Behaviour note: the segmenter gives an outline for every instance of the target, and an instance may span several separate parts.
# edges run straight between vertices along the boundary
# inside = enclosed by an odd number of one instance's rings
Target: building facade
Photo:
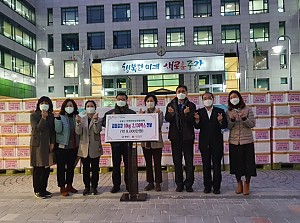
[[[163,1],[143,0],[137,1],[115,0],[93,1],[67,0],[63,1],[51,0],[26,1],[16,0],[0,0],[0,15],[2,30],[0,37],[1,82],[8,81],[13,84],[22,84],[33,88],[37,86],[37,96],[45,95],[56,97],[115,95],[118,91],[125,91],[129,94],[138,94],[150,92],[172,92],[178,84],[186,84],[191,92],[201,92],[205,91],[220,92],[236,89],[243,91],[280,90],[300,90],[299,59],[300,46],[299,21],[299,0],[183,0]],[[139,73],[125,72],[107,74],[102,67],[105,61],[121,61],[132,66],[139,64],[146,66],[148,61],[168,67],[168,71],[144,71]],[[188,71],[184,68],[183,58],[201,63],[202,57],[209,55],[224,55],[224,70],[203,70],[201,69]],[[274,55],[272,48],[279,43],[283,48],[281,53]],[[43,65],[42,60],[45,56],[52,59],[50,66]]]

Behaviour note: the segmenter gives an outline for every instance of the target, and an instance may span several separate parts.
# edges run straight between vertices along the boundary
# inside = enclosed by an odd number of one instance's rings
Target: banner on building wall
[[[123,115],[119,114],[107,115],[106,118],[105,141],[106,142],[130,141],[158,141],[159,139],[158,113],[153,113],[151,114],[125,114]]]
[[[102,75],[105,76],[128,75],[158,74],[181,73],[186,73],[203,72],[207,71],[211,72],[218,71],[224,71],[224,56],[213,56],[209,57],[197,57],[175,58],[164,59],[142,60],[128,60],[124,61],[102,60]]]

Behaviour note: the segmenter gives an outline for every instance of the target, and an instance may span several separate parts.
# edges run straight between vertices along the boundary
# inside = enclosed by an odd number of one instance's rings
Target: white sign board
[[[147,74],[182,73],[200,72],[209,71],[224,71],[224,56],[211,56],[209,57],[197,57],[177,58],[163,59],[141,60],[132,60],[126,61],[118,60],[120,61],[106,60],[102,61],[102,76],[125,75],[140,75]]]
[[[134,141],[158,141],[159,139],[158,113],[150,113],[148,114],[117,114],[107,115],[106,117],[105,140],[105,142]]]

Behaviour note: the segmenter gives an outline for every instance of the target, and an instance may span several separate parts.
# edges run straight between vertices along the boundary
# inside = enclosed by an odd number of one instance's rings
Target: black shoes
[[[144,191],[149,191],[153,189],[154,189],[154,184],[153,183],[149,183],[144,189]]]
[[[35,197],[41,199],[46,199],[47,198],[43,193],[37,192],[36,194],[35,192]]]
[[[182,192],[184,188],[183,186],[177,186],[176,190],[174,191],[178,192]]]
[[[189,192],[193,192],[193,188],[191,187],[186,187],[186,191]]]
[[[98,193],[97,188],[92,188],[92,195],[97,195]]]
[[[118,193],[116,192],[120,191],[120,187],[113,186],[111,190],[109,191],[112,193]]]
[[[213,193],[216,194],[220,194],[220,190],[213,190]]]
[[[85,196],[89,194],[90,192],[90,188],[85,188],[83,191],[83,195]]]
[[[51,193],[52,192],[46,191],[42,193],[44,196],[48,198],[52,197],[53,194]]]
[[[203,192],[206,193],[210,193],[211,191],[211,189],[205,188]]]

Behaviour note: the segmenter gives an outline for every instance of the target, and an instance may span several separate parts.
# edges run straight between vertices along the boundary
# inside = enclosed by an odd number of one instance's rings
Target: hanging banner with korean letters
[[[211,71],[224,71],[224,56],[211,56],[209,57],[198,57],[176,58],[164,59],[142,60],[127,60],[122,61],[112,60],[102,60],[102,76],[127,75],[132,75],[155,74],[183,73]]]
[[[106,115],[105,142],[112,142],[133,141],[133,142],[140,141],[158,141],[159,139],[158,113],[150,113],[148,114],[118,114]]]

